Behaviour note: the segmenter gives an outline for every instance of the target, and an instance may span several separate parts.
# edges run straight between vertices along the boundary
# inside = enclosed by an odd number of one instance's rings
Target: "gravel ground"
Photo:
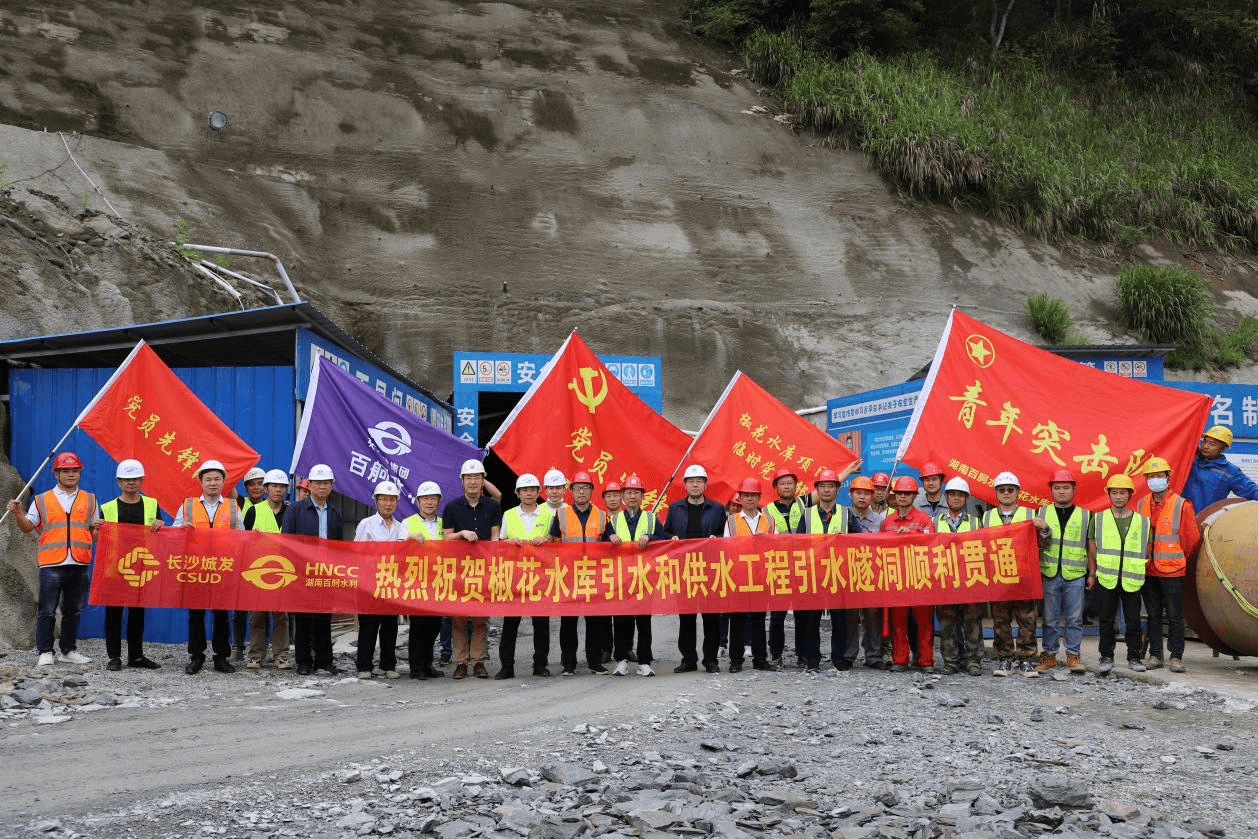
[[[791,836],[904,839],[1101,835],[1174,838],[1258,835],[1258,713],[1245,703],[1181,685],[1160,688],[1121,677],[1005,678],[886,673],[859,667],[852,671],[672,675],[670,661],[658,661],[659,679],[603,677],[415,682],[298,677],[289,672],[183,675],[184,652],[176,646],[146,645],[162,670],[105,672],[101,641],[80,645],[96,662],[81,668],[34,669],[24,652],[0,659],[1,743],[13,781],[0,813],[0,836],[432,836],[447,837]],[[106,777],[44,796],[30,793],[74,771]],[[672,650],[667,633],[655,648]]]

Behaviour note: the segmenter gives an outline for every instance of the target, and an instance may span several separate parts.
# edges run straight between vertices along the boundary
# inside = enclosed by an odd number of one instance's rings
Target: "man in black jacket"
[[[280,531],[287,534],[302,535],[334,540],[344,540],[340,513],[328,503],[334,479],[331,468],[323,463],[313,466],[308,477],[310,496],[291,505],[284,514]],[[309,675],[315,670],[323,670],[332,675],[340,673],[333,663],[331,628],[331,615],[324,613],[294,613],[294,643],[297,675]]]
[[[664,526],[674,539],[716,538],[723,535],[726,522],[725,510],[721,504],[705,497],[707,474],[703,466],[694,463],[686,468],[683,477],[687,497],[670,504]],[[673,672],[689,672],[697,670],[697,637],[696,614],[679,615],[678,647],[682,660]],[[708,673],[719,672],[718,656],[720,632],[719,627],[719,613],[703,614],[703,664]]]

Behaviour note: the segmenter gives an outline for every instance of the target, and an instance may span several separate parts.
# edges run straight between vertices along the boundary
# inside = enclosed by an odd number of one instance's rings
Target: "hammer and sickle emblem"
[[[576,393],[579,402],[588,408],[592,415],[596,409],[606,398],[608,390],[605,374],[596,368],[582,367],[578,370],[582,381],[579,385],[576,378],[569,381],[568,388]],[[596,376],[600,379],[601,389],[596,394],[594,381]]]

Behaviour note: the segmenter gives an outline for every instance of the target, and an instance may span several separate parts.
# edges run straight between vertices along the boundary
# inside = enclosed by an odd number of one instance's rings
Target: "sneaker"
[[[1020,662],[1018,667],[1024,677],[1029,678],[1038,678],[1040,673],[1035,665],[1028,659]]]
[[[891,671],[898,673],[907,672],[909,668],[907,664],[895,664],[893,663],[890,668]]]
[[[992,675],[994,677],[1007,677],[1014,670],[1013,662],[1010,660],[999,660],[993,670]]]
[[[237,663],[244,661],[245,656],[244,647],[242,646],[236,646],[233,650],[233,654],[230,660]]]
[[[391,680],[395,680],[400,678],[398,671],[392,670],[387,670],[384,674],[384,678]]]
[[[1112,658],[1102,657],[1099,662],[1097,670],[1098,675],[1107,675],[1112,671],[1114,663]]]
[[[1140,659],[1129,659],[1129,668],[1134,672],[1145,672],[1148,668]]]
[[[250,656],[245,667],[252,670],[258,670],[262,668],[262,658],[257,656]]]
[[[36,666],[43,667],[53,666],[55,662],[55,657],[53,652],[44,652],[39,655]]]
[[[1180,658],[1172,657],[1170,660],[1169,668],[1170,672],[1177,673],[1184,673],[1186,670]]]
[[[282,655],[275,660],[275,668],[281,670],[291,670],[294,666],[292,659],[286,655]]]
[[[1058,661],[1055,653],[1045,652],[1041,654],[1038,664],[1035,666],[1037,671],[1042,674],[1047,673],[1054,669],[1058,666]]]
[[[942,675],[946,676],[951,675],[956,675],[960,670],[954,665],[946,663],[940,667],[938,672]]]
[[[697,671],[697,664],[693,662],[683,661],[682,663],[675,667],[673,672],[676,673],[693,672]]]
[[[1073,674],[1082,674],[1086,672],[1086,668],[1079,654],[1071,653],[1067,653],[1067,666]]]
[[[971,662],[967,665],[966,670],[967,674],[971,676],[978,676],[982,675],[982,666],[976,662]]]
[[[90,663],[92,659],[79,653],[75,650],[72,650],[67,653],[62,653],[56,658],[59,662],[68,664],[81,665]]]
[[[1150,656],[1148,664],[1146,669],[1151,670],[1162,669],[1164,666],[1164,660],[1162,656],[1154,655],[1155,656]]]
[[[597,664],[590,667],[590,672],[596,675],[607,675],[611,672],[604,667],[600,664]]]
[[[809,664],[805,669],[805,673],[819,673],[820,669],[819,665],[815,665]]]
[[[361,680],[368,680],[372,678],[372,673],[369,671],[357,671],[357,678]]]
[[[639,676],[652,677],[656,675],[654,670],[651,668],[650,664],[639,664],[637,668],[637,672]]]
[[[624,676],[628,674],[629,670],[629,663],[628,659],[619,661],[613,672],[617,676]]]
[[[561,672],[561,677],[570,677],[575,675],[575,670],[568,668],[563,668]]]

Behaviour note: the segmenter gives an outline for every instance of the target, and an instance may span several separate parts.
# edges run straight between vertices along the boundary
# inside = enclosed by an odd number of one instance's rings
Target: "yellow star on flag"
[[[985,336],[977,335],[972,335],[966,339],[967,354],[975,364],[981,368],[985,368],[994,363],[995,351],[989,340]]]

